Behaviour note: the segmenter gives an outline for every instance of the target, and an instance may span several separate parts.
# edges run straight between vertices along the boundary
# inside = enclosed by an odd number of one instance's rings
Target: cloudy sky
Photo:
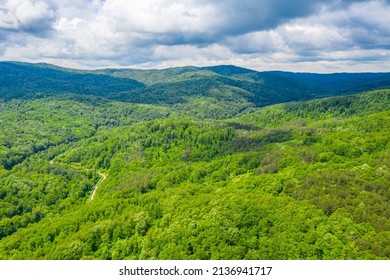
[[[0,0],[0,60],[10,60],[51,63],[63,66],[87,69],[110,67],[159,68],[188,65],[201,66],[223,64],[232,64],[259,70],[276,70],[320,72],[333,72],[390,71],[390,0],[220,0],[32,0]]]

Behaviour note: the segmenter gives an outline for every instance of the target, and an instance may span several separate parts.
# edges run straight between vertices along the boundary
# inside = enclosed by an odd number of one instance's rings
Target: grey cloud
[[[130,48],[135,46],[139,49],[143,49],[138,56],[128,56],[126,62],[140,64],[144,62],[159,60],[152,56],[154,46],[162,45],[166,46],[189,45],[196,46],[200,49],[212,44],[218,44],[226,47],[237,55],[256,54],[260,56],[276,54],[285,54],[289,62],[312,62],[324,60],[332,61],[353,59],[347,55],[348,50],[355,48],[368,49],[385,48],[389,49],[389,36],[383,36],[388,32],[390,24],[386,22],[379,24],[364,15],[374,2],[386,6],[390,1],[345,1],[305,0],[301,1],[281,0],[234,0],[218,1],[203,1],[203,4],[211,4],[218,13],[217,18],[209,18],[204,30],[192,31],[186,31],[152,32],[148,37],[131,44]],[[305,30],[293,32],[284,30],[282,26],[288,26],[297,22],[304,24]],[[311,34],[307,32],[311,26],[329,27]],[[362,56],[356,56],[359,61],[366,59],[373,59],[373,54]],[[334,52],[346,52],[344,56],[336,57],[328,55]],[[350,11],[356,4],[360,5],[361,14],[357,10]],[[329,18],[320,16],[321,13],[330,14]],[[210,60],[214,56],[210,54]]]
[[[316,6],[323,1],[315,1],[305,0],[297,2],[296,1],[278,0],[270,0],[252,1],[246,0],[242,1],[232,0],[227,1],[221,1],[217,4],[220,9],[221,17],[224,19],[221,28],[223,32],[227,32],[231,35],[243,34],[254,31],[273,29],[278,25],[294,18],[306,16],[312,14],[315,10]]]
[[[387,15],[390,11],[390,7],[383,2],[375,1],[343,1],[349,3],[337,3],[338,7],[344,7],[343,10],[330,8],[309,17],[304,17],[291,20],[273,29],[273,31],[288,48],[304,58],[309,58],[325,50],[328,52],[360,48],[363,49],[390,49],[390,20]],[[253,53],[257,52],[262,53],[266,52],[273,48],[279,50],[278,45],[268,33],[264,32],[260,32],[261,36],[256,33],[231,38],[227,41],[232,50],[239,53],[243,52]],[[357,4],[352,7],[351,4]]]
[[[0,29],[4,34],[21,32],[28,33],[34,36],[46,36],[49,32],[53,30],[53,25],[56,19],[56,14],[55,5],[50,1],[37,0],[23,1],[13,1],[7,0],[4,4],[2,8],[0,8]]]
[[[188,44],[200,46],[215,43],[220,43],[228,37],[243,35],[252,32],[262,30],[268,30],[277,27],[278,25],[298,17],[303,17],[314,13],[318,4],[326,0],[315,0],[317,1],[304,0],[299,2],[299,7],[294,1],[280,0],[230,0],[222,1],[212,0],[210,1],[202,0],[200,1],[192,1],[198,5],[210,5],[215,11],[215,16],[210,18],[203,19],[204,25],[203,30],[180,30],[180,25],[177,31],[172,31],[162,34],[158,31],[152,32],[157,44],[172,45],[183,45]],[[146,42],[154,43],[151,40]],[[187,14],[191,14],[191,9]]]
[[[205,4],[212,3],[219,12],[217,19],[213,19],[210,23],[210,30],[205,30],[206,33],[211,33],[217,39],[227,36],[236,36],[245,34],[250,32],[259,31],[270,30],[290,21],[295,19],[308,17],[316,14],[324,7],[331,11],[345,9],[354,3],[367,2],[358,0],[302,0],[298,1],[284,0],[227,0],[223,1],[215,0],[210,1],[200,1]],[[390,3],[390,0],[385,1]]]
[[[321,7],[325,5],[331,10],[335,10],[345,8],[354,3],[363,1],[355,0],[351,1],[325,0],[303,0],[299,1],[283,0],[227,0],[223,1],[217,0],[203,0],[195,2],[201,5],[211,5],[217,12],[216,17],[212,18],[206,19],[207,23],[202,31],[193,31],[189,30],[173,32],[168,32],[162,35],[157,32],[154,34],[157,44],[172,45],[177,45],[192,44],[202,46],[213,43],[222,43],[227,37],[244,35],[253,32],[270,30],[274,29],[283,24],[295,19],[308,17],[317,13]],[[191,10],[187,12],[191,15]]]
[[[13,0],[14,3],[29,3],[35,7],[35,12],[22,16],[18,15],[16,7],[4,5],[0,10],[0,39],[7,42],[0,46],[0,50],[13,50],[8,52],[13,55],[24,54],[28,50],[35,57],[72,60],[89,65],[100,65],[111,62],[115,65],[166,65],[170,62],[185,61],[221,61],[228,62],[232,57],[244,62],[247,58],[289,63],[299,62],[336,61],[375,59],[379,60],[382,55],[375,55],[375,50],[380,49],[390,50],[390,21],[388,15],[390,0],[373,0],[366,1],[352,0],[304,0],[300,1],[282,0],[141,0],[145,2],[118,0],[97,1],[87,0]],[[361,50],[365,54],[352,53],[351,50]],[[36,52],[34,46],[41,46]]]
[[[351,40],[354,44],[355,47],[359,47],[365,49],[390,49],[390,43],[389,34],[387,31],[386,33],[382,32],[376,32],[366,28],[356,28],[349,30],[348,35]]]
[[[278,44],[277,40],[279,35],[275,32],[274,37],[271,32],[264,31],[260,32],[249,33],[239,36],[233,36],[226,38],[223,42],[224,45],[228,46],[230,50],[236,53],[244,54],[261,53],[271,53],[278,49]]]
[[[353,48],[370,49],[390,49],[390,19],[388,15],[390,14],[390,1],[355,1],[356,5],[348,7],[344,10],[331,13],[318,21],[322,24],[332,26],[333,29],[339,31],[345,39],[349,41]]]
[[[353,27],[348,29],[346,33],[347,35],[356,47],[360,47],[366,49],[374,49],[381,48],[390,49],[390,31],[386,29],[382,29],[377,27],[373,27],[369,25],[365,25],[361,24],[363,25]]]

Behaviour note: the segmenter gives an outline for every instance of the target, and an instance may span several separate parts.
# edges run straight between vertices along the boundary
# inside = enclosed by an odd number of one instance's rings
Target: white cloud
[[[159,1],[155,0],[143,1],[138,1],[129,5],[129,2],[124,0],[106,0],[99,13],[99,18],[109,18],[113,24],[112,28],[118,32],[158,33],[183,32],[204,32],[207,27],[211,19],[215,18],[216,12],[213,6],[207,4],[202,6],[197,5],[195,1]]]
[[[283,37],[285,41],[289,48],[294,49],[298,53],[304,55],[308,52],[315,52],[326,49],[330,51],[341,48],[344,49],[350,47],[350,42],[343,37],[341,33],[337,29],[321,24],[315,24],[308,22],[303,23],[294,23],[285,25],[278,29],[279,34]]]
[[[50,6],[46,3],[42,1],[34,1],[12,0],[6,0],[1,9],[0,10],[0,29],[17,31],[18,30],[34,32],[38,33],[42,30],[47,28],[47,24],[51,22],[55,17],[55,13]]]
[[[69,66],[78,65],[83,68],[127,66],[138,67],[163,67],[183,65],[202,65],[231,64],[263,70],[272,70],[276,69],[302,71],[330,71],[348,71],[356,69],[352,65],[365,65],[371,70],[387,68],[390,72],[389,60],[390,40],[390,7],[387,1],[304,0],[300,2],[281,0],[228,0],[224,1],[210,0],[148,0],[136,1],[114,0],[66,0],[62,1],[48,0],[5,0],[0,9],[0,60],[44,61]]]

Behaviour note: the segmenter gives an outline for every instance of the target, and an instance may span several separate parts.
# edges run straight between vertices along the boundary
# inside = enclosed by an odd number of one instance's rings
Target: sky
[[[339,72],[390,72],[390,0],[193,0],[7,0],[0,0],[0,61],[46,62],[66,67],[86,69],[107,68],[138,68],[142,69],[175,67],[188,65],[199,66],[230,64],[262,71],[273,70],[326,73]]]

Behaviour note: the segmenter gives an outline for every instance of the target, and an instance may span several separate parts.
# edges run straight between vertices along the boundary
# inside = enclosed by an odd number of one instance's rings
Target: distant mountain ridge
[[[300,81],[304,82],[309,85],[323,92],[327,92],[332,95],[336,95],[346,93],[354,93],[362,91],[368,91],[374,89],[380,89],[389,87],[390,79],[390,73],[383,72],[381,73],[342,73],[324,74],[302,73],[280,72],[273,72],[273,73]]]
[[[65,68],[43,63],[36,64],[16,62],[0,62],[0,100],[8,100],[18,98],[25,98],[32,99],[68,93],[97,96],[113,100],[147,104],[155,104],[159,103],[170,104],[186,103],[193,98],[211,98],[218,102],[248,102],[257,107],[292,101],[301,101],[330,96],[349,94],[364,91],[390,87],[390,73],[348,73],[324,74],[298,73],[274,71],[260,72],[231,65],[200,67],[187,66],[157,70],[119,69],[81,70]]]
[[[53,65],[43,64],[15,63],[13,62],[0,62],[0,98],[6,100],[17,98],[32,98],[55,95],[63,93],[68,93],[85,94],[98,96],[102,96],[126,90],[145,87],[143,83],[130,79],[117,78],[106,75],[93,74],[88,71],[81,71],[57,67]]]

